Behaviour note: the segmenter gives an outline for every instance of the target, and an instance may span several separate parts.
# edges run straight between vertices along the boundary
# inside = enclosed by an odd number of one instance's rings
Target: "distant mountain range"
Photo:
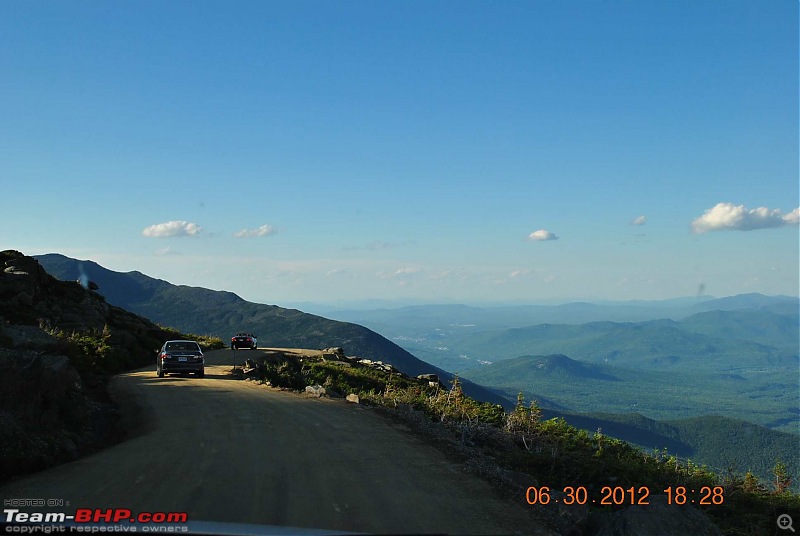
[[[592,322],[578,325],[560,324],[541,324],[527,327],[485,331],[455,338],[448,344],[490,361],[495,361],[527,354],[542,354],[561,353],[586,361],[641,368],[669,370],[688,367],[693,370],[726,370],[759,366],[789,366],[797,364],[798,350],[798,314],[777,314],[770,311],[715,311],[697,314],[679,321],[665,319],[640,322]]]
[[[657,319],[669,319],[678,320],[701,312],[721,310],[728,311],[756,308],[778,312],[798,311],[798,298],[789,296],[769,296],[753,293],[720,298],[708,296],[678,298],[666,300],[612,302],[574,302],[555,305],[534,305],[480,306],[455,304],[437,304],[349,309],[310,304],[306,310],[323,311],[326,316],[338,320],[356,322],[376,330],[387,336],[408,335],[434,328],[444,329],[451,327],[468,332],[529,326],[542,323],[559,324],[580,324],[599,321],[634,322]]]
[[[232,293],[169,283],[135,271],[124,273],[109,270],[92,261],[81,261],[58,254],[34,256],[48,273],[61,280],[77,280],[83,276],[97,284],[99,293],[110,303],[148,318],[157,323],[187,332],[221,337],[225,342],[234,332],[243,331],[256,333],[261,346],[305,348],[343,347],[347,354],[389,363],[409,375],[429,373],[437,374],[446,382],[452,378],[452,374],[423,361],[382,336],[362,326],[351,323],[331,320],[296,310],[249,302]],[[468,381],[464,381],[464,391],[474,398],[508,406],[509,400]]]

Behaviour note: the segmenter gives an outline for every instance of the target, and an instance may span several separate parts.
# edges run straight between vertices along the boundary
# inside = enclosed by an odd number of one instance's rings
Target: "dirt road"
[[[18,480],[0,488],[0,498],[36,498],[69,500],[68,514],[72,508],[126,508],[136,512],[188,512],[188,519],[337,530],[369,533],[548,534],[533,523],[523,506],[502,500],[484,481],[463,472],[440,452],[366,408],[337,401],[313,399],[227,378],[233,352],[223,350],[207,353],[206,377],[156,377],[154,367],[122,375],[112,381],[113,396],[122,404],[131,426],[138,422],[136,437],[95,455]],[[249,351],[237,351],[240,362]]]

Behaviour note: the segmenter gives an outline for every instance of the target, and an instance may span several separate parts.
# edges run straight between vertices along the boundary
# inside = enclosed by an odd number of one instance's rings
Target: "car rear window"
[[[166,344],[166,351],[188,351],[194,352],[201,351],[197,343],[191,342],[175,342]]]

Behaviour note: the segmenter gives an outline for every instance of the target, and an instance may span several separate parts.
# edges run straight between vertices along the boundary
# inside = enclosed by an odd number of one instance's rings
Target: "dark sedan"
[[[204,354],[196,341],[181,340],[166,341],[158,353],[157,360],[157,373],[158,377],[162,377],[168,373],[193,373],[200,377],[204,377]]]

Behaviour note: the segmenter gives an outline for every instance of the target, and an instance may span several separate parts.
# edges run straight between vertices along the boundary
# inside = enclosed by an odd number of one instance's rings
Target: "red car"
[[[231,339],[231,349],[244,348],[253,349],[257,349],[257,340],[256,336],[250,333],[236,333]]]

